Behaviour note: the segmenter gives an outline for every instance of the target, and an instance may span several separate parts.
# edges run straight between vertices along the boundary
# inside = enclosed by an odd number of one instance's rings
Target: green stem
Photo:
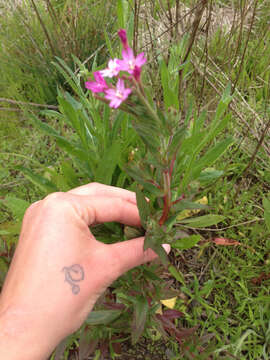
[[[158,124],[160,121],[156,113],[149,103],[146,99],[146,98],[143,94],[139,86],[138,85],[138,84],[134,79],[133,84],[134,82],[136,92],[138,96],[145,106],[150,116],[154,118],[157,122]]]

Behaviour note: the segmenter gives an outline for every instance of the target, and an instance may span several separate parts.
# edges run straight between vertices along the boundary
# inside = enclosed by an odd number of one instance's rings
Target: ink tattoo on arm
[[[72,292],[75,296],[76,295],[80,292],[80,285],[79,287],[78,283],[84,280],[84,270],[82,266],[78,264],[73,264],[73,265],[69,267],[65,267],[61,270],[64,272],[65,276],[65,281],[69,283],[71,286]]]

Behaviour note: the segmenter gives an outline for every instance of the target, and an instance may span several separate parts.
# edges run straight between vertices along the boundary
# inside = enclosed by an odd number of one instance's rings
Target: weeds
[[[111,32],[115,9],[114,4],[108,4],[104,1],[98,1],[88,0],[82,3],[70,1],[61,2],[48,0],[39,2],[35,0],[25,1],[14,3],[8,0],[4,5],[5,17],[2,15],[1,34],[0,68],[1,74],[0,92],[3,97],[18,100],[49,104],[54,104],[57,94],[57,85],[63,84],[63,80],[52,64],[56,56],[60,57],[66,61],[70,66],[74,66],[72,55],[85,59],[98,48],[101,48],[96,57],[96,62],[103,63],[107,56],[100,46],[105,43],[104,30]],[[107,24],[103,27],[103,22]],[[98,16],[102,13],[103,17]]]
[[[201,240],[190,250],[174,249],[170,267],[164,269],[158,264],[143,267],[127,274],[112,286],[97,305],[95,314],[81,330],[58,348],[54,359],[73,357],[76,352],[84,360],[92,351],[94,359],[109,358],[132,359],[140,357],[155,359],[155,350],[160,349],[158,358],[171,359],[269,359],[269,194],[270,173],[269,162],[269,26],[268,21],[269,1],[260,0],[204,2],[198,1],[118,1],[115,8],[112,3],[86,1],[77,8],[77,3],[68,1],[30,1],[8,12],[1,26],[1,49],[0,54],[1,74],[0,93],[2,98],[40,104],[56,104],[57,85],[61,90],[58,94],[61,105],[58,112],[31,113],[31,125],[27,114],[25,119],[16,120],[13,111],[1,112],[1,195],[0,254],[1,281],[7,270],[19,230],[18,222],[27,203],[37,199],[54,188],[65,190],[93,179],[100,179],[118,186],[134,188],[129,178],[122,170],[123,165],[137,156],[137,135],[129,126],[128,115],[116,115],[94,100],[88,108],[85,94],[78,92],[80,80],[90,73],[70,54],[74,54],[89,68],[103,64],[107,56],[104,44],[109,45],[111,56],[119,56],[113,40],[116,27],[125,27],[137,53],[143,50],[148,53],[149,71],[148,82],[159,105],[166,110],[180,88],[180,124],[188,115],[192,124],[196,119],[196,114],[204,111],[206,124],[210,123],[218,100],[230,81],[234,92],[231,104],[232,122],[227,131],[236,140],[227,155],[205,174],[203,187],[195,181],[191,186],[200,198],[207,197],[211,211],[226,218],[226,222],[219,226],[197,228],[188,223],[182,231]],[[128,237],[135,229],[121,229],[116,223],[95,228],[97,238],[105,242]],[[126,326],[129,321],[132,328],[146,326],[138,345],[133,346]],[[158,300],[177,297],[172,314]],[[183,328],[192,329],[189,338],[178,341],[172,338]],[[116,138],[121,146],[121,156],[117,158],[118,151],[111,148]],[[54,55],[66,61],[72,70],[65,78],[67,70],[62,61],[55,60]],[[170,81],[165,74],[159,75],[160,66],[167,67]],[[157,277],[165,280],[166,287],[159,290]],[[161,319],[154,311],[161,306],[165,316]],[[92,124],[93,111],[99,122],[95,129]],[[166,82],[171,96],[164,96],[163,88]],[[5,102],[3,106],[15,108],[19,104]],[[97,156],[90,159],[91,147],[95,148]],[[224,246],[216,245],[215,238],[222,238]],[[191,102],[196,109],[192,116],[189,112]],[[47,36],[37,15],[37,11],[47,31]],[[76,123],[69,116],[77,112]],[[137,317],[147,309],[146,318]],[[26,177],[25,179],[17,169],[18,164]],[[211,180],[213,171],[220,175]],[[34,122],[40,130],[32,131]],[[134,320],[134,324],[128,314],[133,312]],[[110,163],[106,160],[109,153],[112,157]],[[114,16],[104,15],[104,9]],[[98,163],[107,168],[104,173]],[[6,2],[5,9],[14,3]],[[79,77],[72,78],[74,70]],[[72,89],[72,98],[66,93]],[[102,8],[103,19],[98,16]],[[242,244],[229,245],[230,241]],[[224,139],[224,131],[218,140]],[[29,179],[37,185],[32,187]]]

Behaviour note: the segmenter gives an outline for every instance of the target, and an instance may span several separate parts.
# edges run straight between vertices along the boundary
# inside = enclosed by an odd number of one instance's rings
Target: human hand
[[[26,212],[23,222],[20,238],[0,297],[0,358],[7,360],[11,359],[30,360],[46,359],[62,339],[79,328],[93,307],[98,298],[112,282],[125,272],[134,267],[154,259],[158,256],[150,249],[143,251],[143,245],[144,237],[108,245],[98,242],[90,232],[89,225],[106,222],[114,221],[133,226],[140,226],[140,221],[135,194],[129,191],[96,183],[91,183],[64,193],[53,193],[42,200],[32,204]],[[169,252],[169,245],[165,245],[165,249]]]

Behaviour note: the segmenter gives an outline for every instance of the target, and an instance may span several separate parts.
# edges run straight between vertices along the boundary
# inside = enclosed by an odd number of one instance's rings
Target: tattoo
[[[82,266],[78,264],[75,264],[69,267],[65,267],[61,270],[65,272],[65,281],[66,281],[71,285],[73,294],[76,295],[80,292],[80,287],[77,283],[83,280],[84,280],[84,270]]]

